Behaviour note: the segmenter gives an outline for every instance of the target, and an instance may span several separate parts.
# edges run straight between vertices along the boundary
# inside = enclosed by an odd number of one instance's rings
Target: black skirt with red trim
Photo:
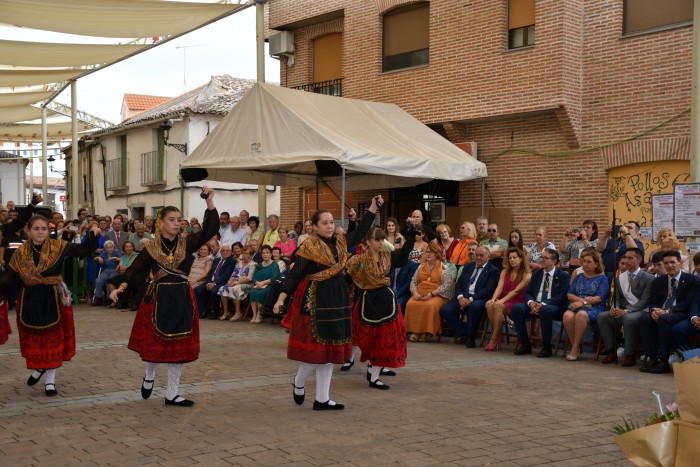
[[[180,285],[187,288],[191,299],[188,303],[182,303],[178,306],[172,303],[168,303],[168,312],[174,315],[191,313],[191,332],[180,335],[166,336],[157,330],[155,325],[156,319],[156,299],[149,296],[144,298],[138,308],[128,344],[128,348],[138,353],[144,361],[156,363],[185,363],[197,360],[200,350],[199,327],[199,315],[193,290],[186,282]],[[180,321],[189,321],[189,316],[185,319]]]
[[[17,315],[17,323],[19,335],[21,355],[26,359],[27,369],[54,369],[60,367],[64,361],[70,361],[76,352],[76,346],[73,309],[72,305],[64,306],[59,300],[58,304],[60,318],[56,324],[45,329],[37,329],[24,326],[21,322],[19,311]],[[17,301],[16,309],[21,311],[26,288],[22,288]]]
[[[350,359],[352,355],[352,343],[348,342],[344,344],[334,345],[322,343],[316,340],[313,333],[313,325],[312,318],[307,310],[302,309],[309,284],[308,279],[303,279],[299,284],[294,294],[294,298],[287,314],[282,322],[290,331],[288,343],[288,359],[315,364],[335,363],[341,364]],[[343,275],[338,275],[326,280],[333,281],[337,289],[336,296],[339,302],[349,305],[349,292]]]
[[[397,368],[405,366],[407,352],[406,335],[403,316],[397,303],[396,319],[385,324],[370,327],[363,324],[360,319],[360,300],[361,294],[357,293],[353,305],[352,322],[353,346],[360,346],[361,352],[360,362],[368,361],[374,366],[379,366],[391,368]]]

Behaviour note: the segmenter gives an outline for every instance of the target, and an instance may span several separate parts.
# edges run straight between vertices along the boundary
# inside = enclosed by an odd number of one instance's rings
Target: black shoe
[[[460,345],[464,345],[467,343],[467,339],[466,335],[464,335],[456,338],[456,344]]]
[[[218,314],[215,312],[211,312],[206,315],[205,314],[205,319],[213,320],[217,320],[218,318]]]
[[[95,297],[97,298],[94,298],[91,304],[91,306],[98,306],[103,304],[103,302],[101,298]]]
[[[551,347],[545,347],[537,354],[537,358],[550,358],[552,355],[552,351]]]
[[[467,337],[466,340],[466,348],[475,348],[475,337]]]
[[[27,384],[28,386],[32,386],[36,385],[44,374],[46,370],[44,369],[40,369],[42,370],[34,370],[40,372],[39,376],[35,378],[32,373],[29,378],[28,377]]]
[[[393,371],[384,367],[383,367],[380,372],[380,375],[383,376],[396,376],[396,372]]]
[[[49,397],[55,396],[58,394],[54,384],[52,383],[49,383],[45,384],[45,395]]]
[[[667,361],[659,360],[654,366],[649,369],[649,373],[655,374],[659,374],[670,373],[670,366]]]
[[[530,345],[524,345],[514,351],[514,355],[520,356],[525,355],[532,354],[532,349]]]
[[[302,405],[305,399],[305,393],[301,394],[302,395],[297,395],[295,391],[293,389],[293,396],[294,402],[298,405]],[[293,388],[296,389],[303,390],[304,388],[305,387],[298,388],[300,387],[296,387],[295,382],[293,382]]]
[[[152,385],[150,389],[146,389],[144,386],[145,383],[149,383],[153,384],[155,380],[146,380],[144,376],[143,381],[141,388],[141,394],[143,399],[148,399],[151,395],[153,390],[153,386]]]
[[[177,395],[171,400],[166,397],[165,400],[165,405],[172,405],[186,407],[190,407],[194,405],[194,401],[186,399],[183,398],[180,402],[176,400],[181,396]]]
[[[335,411],[344,409],[344,405],[342,404],[338,404],[330,405],[330,400],[324,403],[318,402],[320,401],[315,400],[313,406],[313,410],[321,411],[330,410]]]
[[[370,381],[369,383],[369,387],[376,388],[382,390],[389,390],[390,386],[383,383],[381,380],[378,379],[374,382]]]
[[[129,308],[131,312],[132,311],[137,311],[138,307],[139,306],[135,305]]]
[[[656,366],[660,362],[655,358],[650,358],[646,365],[640,367],[639,371],[644,373],[648,373],[651,372],[651,369]]]
[[[340,371],[349,371],[354,365],[354,360],[349,360],[342,364]]]

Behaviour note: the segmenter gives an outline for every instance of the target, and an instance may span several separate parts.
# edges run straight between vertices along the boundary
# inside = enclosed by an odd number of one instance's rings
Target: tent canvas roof
[[[315,186],[317,177],[337,187],[341,185],[340,166],[346,169],[347,189],[356,190],[409,186],[437,179],[461,181],[486,176],[487,167],[429,128],[396,105],[322,95],[265,84],[256,84],[211,133],[181,164],[185,178],[194,179],[192,169],[207,169],[209,180],[274,185]]]

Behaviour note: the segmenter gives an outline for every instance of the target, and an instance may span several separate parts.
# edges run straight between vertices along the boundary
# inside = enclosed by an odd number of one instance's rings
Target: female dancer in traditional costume
[[[201,231],[187,236],[180,236],[181,211],[173,206],[163,207],[158,217],[157,233],[136,258],[125,274],[125,282],[112,292],[111,299],[117,301],[118,295],[130,287],[136,288],[145,281],[149,273],[153,273],[153,278],[141,303],[138,308],[128,345],[129,349],[136,351],[147,364],[145,376],[142,383],[141,392],[143,398],[148,399],[153,391],[157,363],[168,363],[168,380],[165,405],[191,406],[195,403],[178,395],[179,382],[183,369],[183,364],[198,359],[200,349],[198,315],[194,293],[188,282],[188,276],[193,260],[193,253],[218,232],[219,218],[213,202],[214,191],[204,186],[203,193],[206,197],[207,206]]]
[[[70,361],[76,351],[73,311],[71,303],[71,295],[61,277],[61,269],[67,257],[89,255],[97,249],[100,232],[96,225],[88,235],[88,241],[81,245],[69,243],[63,240],[50,238],[49,221],[44,216],[34,215],[28,220],[29,238],[14,252],[7,269],[1,280],[3,290],[20,287],[16,308],[21,354],[26,360],[27,368],[35,370],[26,382],[30,386],[37,384],[42,376],[46,373],[45,392],[46,396],[54,396],[58,394],[55,383],[56,371],[64,361]],[[25,211],[34,212],[33,206],[28,206]],[[40,198],[35,196],[32,205]]]
[[[313,405],[313,410],[342,410],[345,406],[330,400],[329,392],[334,363],[341,364],[350,358],[352,350],[351,341],[351,311],[349,290],[344,276],[345,266],[349,256],[348,248],[363,238],[368,231],[382,202],[381,196],[376,196],[356,231],[346,235],[335,235],[335,225],[332,214],[326,210],[318,210],[311,219],[315,232],[297,249],[295,263],[274,307],[274,313],[278,314],[288,295],[294,292],[294,299],[283,323],[290,328],[288,347],[288,358],[301,362],[294,381],[293,399],[299,405],[303,404],[305,393],[304,385],[308,377],[316,371],[316,399]]]
[[[361,361],[369,360],[371,366],[369,370],[369,386],[377,389],[388,390],[389,386],[385,384],[378,378],[383,367],[396,368],[404,366],[406,357],[406,336],[403,317],[394,292],[390,286],[389,270],[393,267],[402,267],[407,261],[416,237],[410,231],[401,250],[390,252],[384,245],[385,234],[381,228],[371,227],[364,239],[364,253],[350,258],[347,265],[347,271],[358,288],[354,299],[352,324],[353,342],[361,348]]]

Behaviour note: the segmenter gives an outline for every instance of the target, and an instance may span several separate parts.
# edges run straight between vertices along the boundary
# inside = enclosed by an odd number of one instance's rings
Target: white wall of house
[[[206,184],[217,190],[215,201],[219,211],[229,211],[233,215],[246,208],[252,215],[257,215],[258,209],[257,185],[237,184],[205,181],[187,184],[181,200],[181,190],[179,178],[179,164],[186,156],[173,147],[165,147],[165,185],[150,186],[141,186],[142,167],[140,154],[157,150],[157,127],[162,121],[158,120],[149,125],[130,129],[125,132],[96,137],[95,140],[102,144],[102,151],[97,147],[92,148],[90,152],[91,169],[88,189],[92,189],[94,212],[101,214],[113,214],[121,210],[143,207],[145,215],[152,214],[156,208],[168,205],[173,205],[183,209],[183,216],[188,219],[194,217],[201,219],[206,204],[199,196],[202,186]],[[207,115],[195,114],[175,122],[169,136],[169,143],[188,144],[188,152],[192,152],[223,118],[219,115]],[[105,167],[100,159],[107,161],[119,158],[121,154],[120,137],[123,133],[127,135],[127,177],[128,189],[120,191],[104,191]],[[270,186],[267,196],[267,214],[279,213],[280,205],[279,188]],[[83,152],[85,159],[88,153]]]
[[[25,173],[26,163],[11,162],[0,162],[0,203],[5,204],[9,201],[13,201],[17,204],[26,204],[25,191]]]

